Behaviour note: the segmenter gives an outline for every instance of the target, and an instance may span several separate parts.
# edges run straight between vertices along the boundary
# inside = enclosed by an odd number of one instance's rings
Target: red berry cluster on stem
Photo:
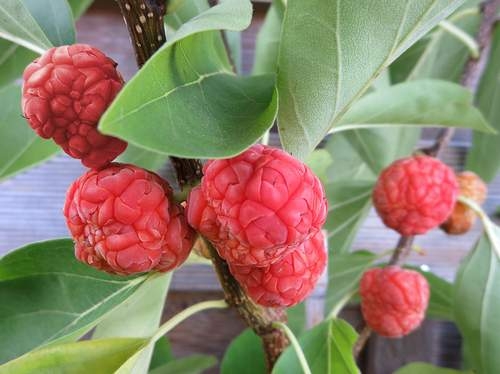
[[[206,163],[201,184],[190,193],[187,209],[188,222],[215,246],[221,257],[227,261],[233,274],[249,295],[258,303],[268,306],[291,306],[303,300],[312,290],[326,263],[326,253],[321,228],[326,218],[327,206],[324,190],[319,180],[308,167],[282,150],[262,145],[255,145],[243,153],[230,159],[212,160]]]

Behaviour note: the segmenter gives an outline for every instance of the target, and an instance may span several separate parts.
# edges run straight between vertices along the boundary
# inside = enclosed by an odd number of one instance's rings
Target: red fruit
[[[246,266],[237,266],[230,264],[230,270],[249,296],[257,303],[269,307],[290,307],[304,300],[313,290],[318,279],[325,269],[327,257],[323,234],[319,230],[315,235],[280,260],[266,267]]]
[[[81,160],[84,165],[91,168],[100,168],[106,165],[125,150],[127,143],[119,139],[101,134],[97,129],[98,121],[123,85],[123,79],[116,69],[116,63],[97,49],[85,44],[76,44],[52,48],[25,68],[23,76],[24,81],[22,103],[23,114],[31,126],[41,138],[52,138],[70,156]]]
[[[381,336],[397,338],[408,334],[419,327],[425,316],[430,294],[428,282],[420,273],[410,270],[405,270],[395,266],[391,266],[384,268],[376,268],[368,270],[364,273],[360,283],[361,309],[364,318],[368,326]]]
[[[373,203],[384,224],[403,235],[411,235],[422,234],[440,225],[450,216],[458,194],[458,184],[453,171],[446,165],[433,157],[423,156],[414,156],[398,160],[383,170],[373,191]]]
[[[205,166],[200,189],[193,192],[188,200],[188,220],[191,225],[215,244],[221,256],[234,265],[253,265],[264,266],[277,261],[320,230],[326,218],[327,204],[323,188],[319,180],[307,166],[281,150],[261,145],[255,145],[235,158],[219,160],[210,160]]]
[[[186,223],[182,206],[172,201],[172,192],[167,182],[155,174],[132,165],[119,164],[115,163],[100,171],[90,170],[75,181],[68,190],[64,211],[68,227],[75,241],[76,256],[79,260],[99,269],[118,274],[131,274],[153,270],[168,271],[180,265],[186,259],[193,244],[194,233]]]

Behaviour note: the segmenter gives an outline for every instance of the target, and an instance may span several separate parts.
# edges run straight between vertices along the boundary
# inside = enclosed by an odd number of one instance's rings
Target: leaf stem
[[[201,311],[215,308],[220,309],[227,308],[228,304],[223,300],[212,300],[210,301],[206,301],[195,304],[182,311],[170,319],[161,326],[151,339],[151,342],[155,342],[179,324],[191,316]]]
[[[302,349],[297,339],[293,333],[290,329],[285,323],[280,322],[276,322],[272,324],[277,328],[279,328],[284,331],[291,343],[291,344],[295,351],[298,359],[300,363],[304,374],[312,374],[311,370],[307,362],[306,358]]]
[[[475,39],[466,32],[461,29],[451,22],[447,21],[448,20],[444,20],[439,23],[440,27],[458,40],[462,42],[469,50],[470,54],[473,58],[479,58],[479,46]]]

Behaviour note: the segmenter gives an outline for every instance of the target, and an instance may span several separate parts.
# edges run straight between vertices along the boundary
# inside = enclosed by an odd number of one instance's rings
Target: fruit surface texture
[[[327,205],[324,191],[320,181],[307,166],[282,150],[262,145],[255,145],[234,158],[208,161],[204,167],[204,174],[200,187],[192,192],[188,201],[188,219],[190,224],[213,243],[222,257],[233,265],[245,266],[250,265],[266,266],[282,258],[319,231],[326,218]]]
[[[85,44],[76,44],[68,46],[53,47],[25,68],[23,76],[23,87],[22,108],[24,116],[38,135],[46,139],[51,138],[70,156],[81,160],[84,165],[90,168],[100,168],[105,166],[125,150],[127,143],[119,139],[101,134],[97,128],[99,120],[123,85],[123,79],[116,69],[116,63],[97,49]]]
[[[398,160],[383,170],[373,191],[373,203],[378,213],[385,225],[406,236],[411,235],[423,234],[443,223],[451,214],[458,195],[458,184],[453,170],[442,162],[432,157],[426,156],[414,156]]]
[[[172,200],[172,190],[166,181],[155,174],[135,166],[115,163],[100,171],[90,170],[74,182],[68,190],[64,211],[68,227],[75,241],[76,257],[81,261],[99,269],[118,274],[130,274],[154,270],[167,271],[177,267],[185,261],[193,244],[194,232],[186,223],[183,207]]]
[[[363,274],[360,284],[361,307],[363,316],[368,326],[381,336],[396,338],[406,335],[418,328],[425,317],[425,313],[428,305],[430,293],[427,280],[418,272],[411,270],[407,270],[394,266],[383,268],[376,268],[368,270]]]

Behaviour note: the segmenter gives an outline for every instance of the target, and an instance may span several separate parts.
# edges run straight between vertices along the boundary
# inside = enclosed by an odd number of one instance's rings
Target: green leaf
[[[494,33],[489,62],[483,75],[477,94],[477,106],[499,133],[493,135],[474,132],[472,146],[468,153],[466,163],[466,170],[471,170],[478,174],[481,178],[487,182],[491,182],[499,171],[500,167],[500,148],[498,145],[500,141],[500,108],[498,104],[498,100],[500,93],[500,82],[498,78],[500,71],[500,67],[498,63],[500,56],[500,27],[497,26]]]
[[[266,367],[261,339],[250,329],[246,329],[231,342],[224,355],[221,365],[221,374],[231,374],[235,373],[242,374],[249,374],[266,373]]]
[[[165,164],[168,160],[167,156],[159,153],[150,151],[133,145],[129,144],[124,152],[117,158],[116,162],[127,163],[132,164],[150,170],[157,170]]]
[[[327,291],[325,301],[326,314],[338,314],[340,307],[344,305],[357,291],[362,274],[373,265],[377,258],[376,254],[366,251],[356,251],[351,253],[341,254],[337,254],[329,256],[329,278]]]
[[[239,74],[243,73],[242,72],[242,45],[241,32],[237,31],[223,31],[225,38],[226,38],[228,51],[231,58],[231,61],[234,67],[234,71]]]
[[[472,366],[478,373],[495,373],[500,372],[500,357],[498,353],[500,349],[500,337],[497,333],[500,329],[500,320],[497,315],[500,308],[500,295],[497,288],[500,283],[500,261],[496,253],[499,248],[494,248],[494,243],[500,241],[500,229],[496,226],[491,230],[495,233],[493,238],[485,234],[481,237],[475,247],[462,263],[459,269],[454,290],[454,311],[455,319],[467,347]]]
[[[325,184],[329,181],[328,174],[328,169],[333,162],[332,157],[328,151],[324,149],[317,149],[310,154],[306,160],[306,164],[311,168],[315,175],[319,177],[323,184]]]
[[[27,65],[37,57],[37,54],[27,49],[9,41],[0,38],[0,87],[13,82],[20,77]],[[17,108],[19,112],[19,108]]]
[[[204,12],[210,8],[207,0],[172,0],[168,2],[167,14],[165,18],[165,22],[167,26],[167,40],[170,40],[169,29],[172,34],[181,27],[185,23],[196,16]]]
[[[0,37],[11,41],[36,52],[41,53],[45,50],[51,48],[52,44],[29,10],[24,4],[22,0],[9,0],[0,2]]]
[[[80,18],[90,6],[93,2],[95,0],[68,0],[68,2],[72,11],[74,18],[76,19]]]
[[[257,35],[256,40],[254,63],[252,74],[275,73],[276,71],[279,49],[279,45],[281,33],[281,27],[283,20],[285,8],[282,0],[273,0],[273,1],[267,13],[263,24]]]
[[[165,335],[155,343],[153,352],[149,369],[150,370],[163,365],[173,360],[173,355],[171,349],[171,345],[167,337]]]
[[[407,365],[397,370],[394,374],[461,374],[459,373],[466,374],[473,374],[473,371],[460,371],[452,369],[438,367],[433,365],[421,362],[415,362]]]
[[[151,277],[140,286],[135,293],[109,314],[98,324],[92,338],[123,337],[150,337],[156,332],[159,326],[168,290],[172,276],[172,272]],[[149,367],[154,345],[151,343],[143,348],[140,353],[131,365],[132,370],[128,373],[146,373]],[[122,325],[126,319],[127,325],[126,330]]]
[[[473,96],[469,90],[457,84],[438,80],[419,80],[399,84],[368,94],[355,103],[333,130],[338,131],[352,128],[398,126],[429,126],[433,127],[440,126],[468,128],[489,133],[495,132],[488,124],[480,112],[473,105]]]
[[[288,319],[287,324],[296,336],[300,336],[304,331],[306,327],[306,308],[305,301],[287,309],[287,317]]]
[[[204,371],[213,367],[217,364],[217,360],[214,356],[202,355],[193,355],[191,356],[174,360],[162,366],[156,368],[150,371],[149,374],[173,374],[171,373],[180,374],[200,374],[204,372]]]
[[[105,374],[114,373],[117,368],[139,349],[145,343],[146,339],[130,338],[116,338],[112,339],[107,339],[86,341],[58,345],[45,348],[29,353],[15,360],[0,366],[0,374],[30,374],[34,373],[41,374],[86,374],[90,373],[97,374]]]
[[[312,373],[317,374],[343,373],[348,374],[353,373],[360,373],[352,353],[353,347],[357,338],[357,334],[351,325],[344,321],[339,319],[331,319],[320,324],[305,333],[299,338],[299,342],[303,350]],[[292,347],[288,347],[278,360],[273,370],[273,374],[302,374],[301,367],[297,359],[296,353]]]
[[[59,147],[51,141],[40,138],[36,134],[30,127],[27,122],[22,116],[20,107],[21,97],[21,89],[19,85],[11,84],[0,89],[0,101],[2,104],[2,111],[0,111],[0,180],[4,179],[41,162],[47,159],[59,151]]]
[[[423,271],[417,268],[411,268],[418,271],[428,280],[431,292],[429,303],[426,313],[428,317],[453,321],[454,320],[453,309],[453,285],[449,282],[428,271]]]
[[[46,0],[42,1],[38,0],[22,0],[23,3],[29,11],[38,24],[42,29],[53,46],[67,45],[75,43],[75,28],[72,11],[66,0]]]
[[[273,77],[269,75],[248,77],[238,77],[233,74],[218,33],[202,32],[225,27],[234,30],[240,30],[248,25],[251,15],[251,6],[247,1],[227,0],[185,23],[172,37],[165,47],[155,54],[121,92],[101,120],[100,128],[103,132],[117,136],[143,148],[166,154],[192,158],[226,157],[239,153],[257,140],[272,124],[275,117],[277,101]]]
[[[0,340],[10,344],[3,344],[0,353],[0,363],[5,362],[29,351],[46,345],[79,338],[94,326],[110,311],[129,297],[145,280],[147,276],[131,277],[112,276],[83,264],[75,260],[73,241],[66,239],[62,239],[31,244],[10,253],[0,260],[0,335]]]
[[[394,60],[441,20],[453,12],[464,0],[436,0],[406,1],[394,0],[374,3],[361,7],[349,0],[321,0],[301,1],[288,1],[283,27],[283,36],[280,46],[278,79],[279,103],[278,123],[284,148],[298,158],[304,159],[323,138],[330,128],[334,127],[345,112],[372,84],[379,74]]]

